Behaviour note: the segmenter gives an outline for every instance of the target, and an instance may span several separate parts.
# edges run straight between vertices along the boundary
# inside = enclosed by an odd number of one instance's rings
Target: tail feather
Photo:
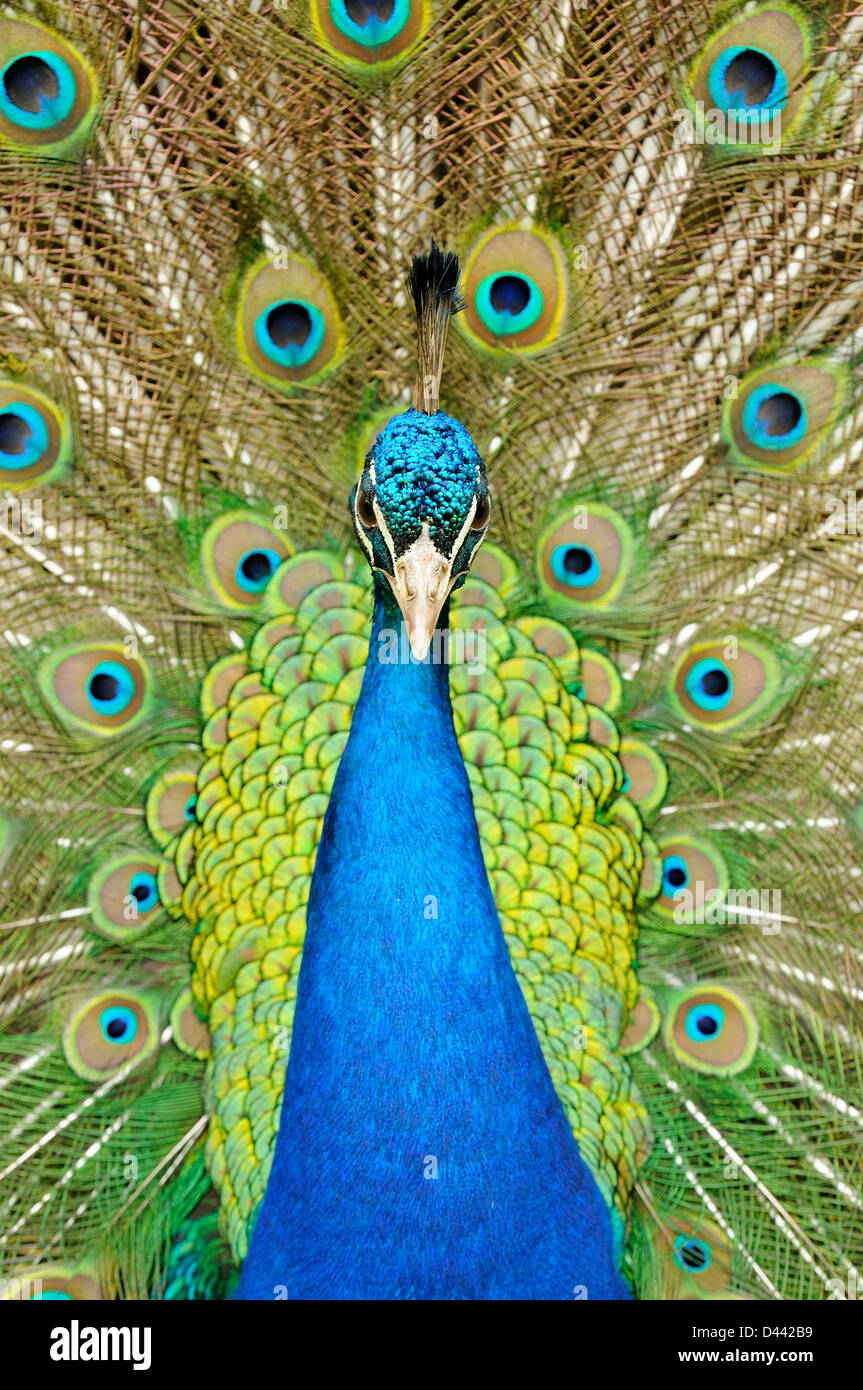
[[[472,596],[479,610],[503,593],[523,661],[540,619],[567,649],[558,666],[570,715],[581,696],[594,740],[583,757],[643,849],[637,980],[659,1023],[613,1063],[645,1101],[652,1139],[640,1151],[625,1265],[642,1297],[825,1298],[860,1266],[861,958],[853,936],[861,908],[861,574],[857,555],[863,275],[859,228],[863,110],[857,5],[724,7],[624,0],[613,9],[512,1],[413,9],[411,31],[375,67],[327,26],[319,5],[234,6],[205,16],[188,0],[131,19],[121,4],[72,0],[51,20],[90,63],[98,101],[80,149],[45,158],[6,136],[0,194],[7,233],[0,263],[0,409],[16,399],[41,420],[50,445],[35,475],[3,462],[0,720],[0,1106],[4,1127],[2,1268],[94,1296],[218,1296],[228,1260],[206,1204],[203,1022],[187,1007],[194,830],[157,804],[174,768],[197,758],[202,828],[231,838],[227,802],[252,796],[226,752],[253,717],[275,739],[256,680],[240,662],[249,645],[273,679],[297,681],[288,744],[310,713],[300,641],[339,595],[307,600],[301,633],[292,628],[302,597],[331,582],[356,613],[347,493],[378,428],[409,403],[415,348],[402,271],[431,235],[461,257],[467,306],[451,333],[441,403],[470,427],[490,471],[499,551]],[[762,140],[711,141],[696,103],[717,87],[715,59],[740,36],[784,65],[792,90],[781,129]],[[107,739],[66,705],[44,672],[90,643],[139,663],[152,685],[139,720]],[[338,734],[353,703],[358,632],[334,617],[333,649],[316,659]],[[686,681],[697,661],[750,663],[747,707],[698,706]],[[139,935],[143,880],[105,912],[96,876],[116,855],[157,869],[162,902]],[[708,1020],[735,1018],[741,1048],[724,1070],[706,1071],[686,1011],[706,1004]],[[480,286],[515,269],[543,312],[514,333]],[[310,753],[290,785],[310,824],[290,823],[308,871],[325,775]],[[615,557],[614,589],[568,587],[555,546]],[[685,876],[691,889],[720,891],[725,920],[675,920]],[[636,795],[633,744],[653,750],[669,773],[666,795]],[[272,309],[300,302],[320,341],[308,358]],[[137,1030],[107,1072],[88,1008],[107,1026]],[[512,821],[513,806],[472,772],[478,816]],[[217,1185],[243,1145],[209,1131],[208,1168]],[[250,549],[281,566],[283,588],[236,574]],[[582,1061],[551,1032],[544,1041],[558,1073],[581,1083]],[[208,1109],[230,1128],[230,1098],[206,1092]]]

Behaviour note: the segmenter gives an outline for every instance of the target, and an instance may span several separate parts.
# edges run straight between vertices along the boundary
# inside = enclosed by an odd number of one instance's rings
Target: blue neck
[[[307,930],[281,1120],[273,1166],[236,1296],[268,1299],[282,1285],[290,1298],[572,1298],[576,1286],[586,1286],[590,1298],[627,1296],[613,1263],[609,1212],[574,1144],[512,968],[484,868],[467,777],[454,731],[445,664],[388,664],[378,660],[381,631],[400,627],[401,614],[379,586],[364,683],[325,819],[308,903]]]

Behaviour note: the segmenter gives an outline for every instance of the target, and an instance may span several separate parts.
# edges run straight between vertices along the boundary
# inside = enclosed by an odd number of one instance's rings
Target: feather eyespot
[[[777,60],[762,49],[749,46],[729,45],[719,54],[710,67],[708,85],[715,105],[722,110],[741,107],[759,110],[781,109],[786,103],[788,94],[788,80]]]
[[[481,239],[467,259],[464,275],[465,313],[457,320],[475,341],[487,348],[506,351],[537,351],[549,345],[558,334],[566,303],[566,280],[560,248],[552,237],[535,230],[504,228],[492,232]]]
[[[722,900],[729,886],[729,874],[723,857],[716,846],[705,838],[671,834],[658,839],[658,847],[661,858],[661,882],[659,895],[654,902],[654,908],[667,919],[677,920],[676,915],[682,915],[690,931],[697,926],[714,924],[713,906]]]
[[[726,402],[723,415],[722,432],[732,462],[740,466],[777,474],[790,472],[811,457],[826,434],[837,422],[849,394],[849,377],[845,366],[812,361],[789,366],[774,366],[750,373],[743,380],[737,398]]]
[[[283,267],[268,257],[258,260],[246,274],[239,295],[236,324],[237,345],[241,358],[250,369],[280,389],[311,382],[333,367],[338,359],[343,339],[341,322],[333,296],[323,278],[301,257],[293,255]]]
[[[100,1080],[131,1063],[138,1063],[158,1046],[160,1036],[155,1013],[150,1000],[143,994],[132,991],[114,991],[90,999],[71,1016],[63,1033],[63,1048],[68,1063],[78,1075],[86,1079]]]
[[[74,80],[68,63],[57,54],[44,51],[24,53],[7,64],[0,75],[0,106],[9,118],[31,130],[50,128],[64,120],[68,115],[74,101]]]
[[[733,679],[729,668],[721,661],[715,658],[708,658],[697,661],[690,669],[685,678],[685,689],[690,698],[699,709],[709,711],[725,709],[732,697],[733,691]]]
[[[661,1014],[652,993],[644,986],[640,986],[637,1002],[631,1010],[619,1046],[620,1052],[624,1055],[634,1054],[644,1049],[655,1037],[661,1025]]]
[[[151,681],[148,669],[141,659],[126,656],[121,644],[105,643],[89,643],[63,649],[46,660],[40,670],[39,684],[49,703],[63,719],[98,734],[110,735],[131,727],[148,713],[152,704]]]
[[[90,706],[97,715],[110,716],[123,713],[127,709],[135,694],[135,679],[127,668],[116,661],[102,661],[93,669],[86,686],[87,696]]]
[[[146,912],[152,909],[158,901],[158,892],[156,876],[150,872],[138,872],[131,877],[130,884],[130,895],[135,901],[140,911]]]
[[[796,392],[772,382],[767,382],[754,389],[745,401],[742,413],[743,427],[752,444],[763,449],[783,449],[795,444],[806,434],[807,420],[804,402]]]
[[[706,1271],[712,1263],[712,1253],[709,1245],[704,1241],[694,1236],[681,1234],[676,1237],[673,1247],[673,1257],[676,1264],[682,1269],[689,1273],[701,1273]]]
[[[672,704],[679,716],[706,732],[719,732],[745,725],[754,725],[764,721],[781,693],[782,672],[779,659],[767,645],[748,637],[693,644],[678,663],[671,681]]]
[[[743,1070],[752,1062],[758,1043],[758,1027],[754,1016],[743,999],[722,984],[696,984],[675,995],[665,1023],[665,1041],[668,1048],[681,1063],[699,1072],[717,1075],[733,1075]]]
[[[177,835],[184,831],[196,818],[197,794],[197,768],[182,755],[160,774],[148,792],[145,809],[147,828],[157,844],[163,848]]]
[[[792,5],[779,1],[762,5],[749,15],[727,24],[711,39],[696,60],[690,73],[687,94],[688,105],[703,118],[705,111],[724,117],[724,145],[754,149],[773,144],[781,118],[781,138],[788,136],[806,104],[811,48],[810,27],[804,14]]]
[[[429,0],[313,0],[312,17],[318,41],[339,60],[359,69],[380,68],[393,64],[405,58],[411,49],[425,34],[429,21]]]
[[[104,1039],[117,1046],[128,1045],[134,1041],[138,1032],[138,1019],[134,1011],[126,1006],[111,1006],[102,1010],[99,1015],[99,1023]]]
[[[153,854],[121,852],[112,856],[93,873],[88,888],[88,902],[93,926],[104,935],[119,940],[131,940],[146,931],[151,924],[153,914],[161,904],[157,878],[161,861]]]
[[[589,546],[560,545],[554,548],[551,558],[551,567],[553,575],[558,582],[574,588],[592,587],[600,577],[600,567],[594,552]]]
[[[619,756],[625,776],[622,790],[644,815],[654,810],[662,803],[668,789],[668,774],[664,762],[652,747],[637,740],[625,739],[620,743]]]
[[[0,382],[0,481],[4,487],[14,491],[25,488],[37,480],[44,484],[61,476],[67,467],[71,453],[71,441],[68,423],[51,401],[40,392],[11,382]]]
[[[102,1292],[92,1264],[88,1259],[72,1266],[53,1265],[44,1263],[19,1271],[5,1281],[5,1287],[0,1295],[11,1301],[97,1301],[102,1298]]]
[[[283,561],[284,556],[269,548],[261,547],[247,550],[238,560],[235,570],[235,579],[239,588],[248,593],[259,594],[267,585],[273,574]]]
[[[580,606],[607,607],[620,597],[632,570],[634,555],[634,542],[631,529],[621,516],[609,507],[596,503],[585,504],[570,500],[556,510],[556,518],[540,535],[537,550],[537,566],[542,586],[549,595]]]
[[[98,92],[93,72],[82,56],[62,38],[37,22],[2,18],[0,22],[0,139],[19,150],[55,157],[71,154],[91,128],[98,99]]]
[[[182,1051],[197,1058],[202,1059],[209,1055],[211,1044],[209,1030],[196,1014],[191,989],[187,987],[181,992],[172,1009],[170,1019],[174,1044]]]
[[[665,895],[671,897],[676,893],[688,887],[690,879],[689,871],[685,861],[680,855],[669,855],[663,862],[662,890]]]
[[[700,1003],[692,1007],[685,1016],[684,1029],[687,1037],[694,1042],[701,1042],[720,1036],[725,1018],[725,1012],[721,1005],[714,1003]]]
[[[259,348],[273,363],[290,368],[301,368],[311,361],[323,342],[325,327],[322,313],[315,305],[300,299],[288,299],[275,302],[265,307],[255,320],[254,333]]]
[[[272,577],[289,555],[290,550],[282,532],[263,514],[239,509],[224,514],[211,524],[204,536],[201,548],[202,565],[212,593],[227,607],[237,610],[257,605]]]
[[[735,1298],[740,1296],[732,1291],[731,1270],[731,1248],[727,1234],[705,1216],[703,1210],[686,1212],[677,1206],[673,1212],[663,1211],[656,1233],[656,1250],[665,1271],[666,1289],[663,1297],[670,1299]]]
[[[505,337],[522,333],[533,327],[542,314],[544,307],[544,296],[539,287],[527,273],[489,274],[479,282],[475,294],[475,304],[477,312],[485,327],[496,337]]]

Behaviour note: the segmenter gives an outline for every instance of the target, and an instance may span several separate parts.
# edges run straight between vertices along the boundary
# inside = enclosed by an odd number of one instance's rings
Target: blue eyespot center
[[[317,307],[304,300],[283,300],[271,305],[256,317],[254,328],[255,339],[262,353],[279,365],[291,368],[304,366],[311,361],[322,345],[326,330],[324,316]]]
[[[134,1011],[126,1006],[112,1006],[102,1010],[99,1019],[102,1034],[106,1040],[119,1045],[130,1044],[138,1034],[138,1020]]]
[[[6,410],[0,417],[0,451],[7,454],[12,455],[23,453],[29,440],[32,436],[32,430],[25,420],[20,416]]]
[[[7,63],[0,74],[0,108],[9,120],[21,127],[33,130],[45,130],[64,121],[72,109],[76,98],[75,80],[69,65],[58,55],[46,49],[20,55]]]
[[[703,1043],[717,1040],[721,1034],[725,1015],[723,1008],[719,1004],[702,1002],[692,1007],[687,1014],[684,1027],[686,1035],[693,1042]]]
[[[708,80],[709,91],[715,106],[724,111],[739,110],[757,115],[772,110],[781,110],[788,100],[788,82],[785,74],[772,55],[763,50],[751,47],[732,46],[722,52],[713,63]]]
[[[495,278],[490,285],[489,298],[492,306],[496,312],[517,315],[523,312],[530,300],[530,289],[528,283],[519,275],[506,275]]]
[[[87,688],[88,697],[94,710],[101,715],[108,716],[120,713],[127,708],[135,693],[135,681],[130,671],[118,662],[107,661],[99,663],[90,676]]]
[[[47,448],[49,440],[48,429],[41,415],[33,406],[23,402],[13,402],[0,413],[0,466],[10,469],[22,469],[30,466],[41,458]]]
[[[411,9],[410,0],[330,0],[330,15],[335,26],[345,37],[364,47],[380,47],[397,38],[410,17]]]
[[[804,404],[798,396],[787,388],[767,381],[751,392],[744,405],[742,416],[743,428],[749,440],[759,448],[771,450],[784,449],[800,441],[805,435],[808,427]]]
[[[683,856],[672,854],[663,859],[662,863],[663,871],[662,888],[665,896],[671,896],[687,887],[690,880],[689,869]]]
[[[555,547],[551,557],[551,567],[556,580],[572,588],[586,588],[592,586],[599,580],[601,572],[599,564],[593,550],[586,546],[564,544]]]
[[[311,316],[307,307],[303,303],[286,302],[276,306],[267,314],[267,330],[273,342],[279,347],[284,348],[290,343],[300,347],[307,341],[312,328]]]
[[[39,1295],[35,1295],[30,1301],[56,1301],[65,1300],[74,1301],[71,1294],[63,1290],[43,1290]]]
[[[152,873],[138,872],[132,876],[130,883],[130,894],[135,900],[140,912],[147,912],[153,909],[158,902],[158,891],[156,878]]]
[[[629,791],[631,784],[630,778],[628,774],[624,774],[624,776],[621,787],[621,791],[625,794]]]
[[[196,798],[193,794],[188,800],[184,809],[185,816],[188,821],[194,820],[196,816]]]
[[[544,301],[542,292],[531,278],[521,273],[506,273],[487,276],[480,283],[476,291],[476,310],[484,325],[495,335],[504,337],[524,332],[535,324],[543,313]]]
[[[282,562],[282,557],[274,550],[258,548],[247,552],[238,561],[236,572],[236,580],[239,587],[248,593],[259,593],[266,587],[272,575]]]
[[[690,1272],[703,1272],[710,1266],[712,1259],[712,1253],[709,1245],[704,1241],[694,1236],[679,1235],[675,1240],[673,1250],[674,1259],[678,1266]]]
[[[717,659],[707,658],[695,663],[686,676],[685,685],[686,692],[697,707],[706,711],[715,711],[723,709],[730,702],[733,692],[733,682],[731,674],[727,667]]]

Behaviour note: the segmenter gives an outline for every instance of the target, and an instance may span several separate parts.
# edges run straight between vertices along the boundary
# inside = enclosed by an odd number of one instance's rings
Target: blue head
[[[462,583],[488,527],[491,502],[484,465],[467,430],[461,423],[440,411],[428,415],[413,408],[389,421],[377,438],[365,462],[363,474],[350,499],[356,532],[372,567],[391,586],[404,617],[414,655],[420,659],[427,653],[441,609],[452,590]]]

